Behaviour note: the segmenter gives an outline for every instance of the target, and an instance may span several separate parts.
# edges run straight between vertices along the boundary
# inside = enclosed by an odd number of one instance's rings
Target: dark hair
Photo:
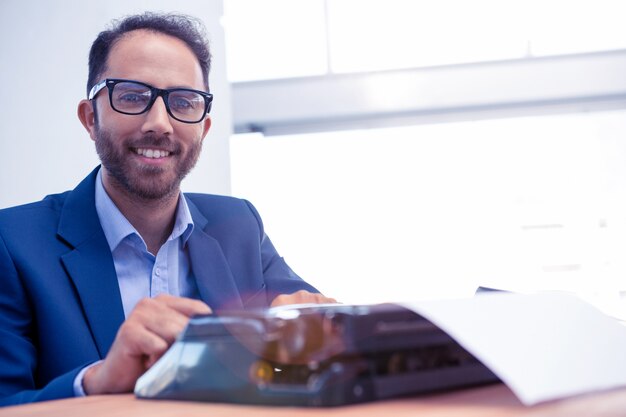
[[[108,57],[112,48],[126,33],[136,30],[143,29],[175,37],[185,42],[197,57],[202,71],[205,88],[209,90],[208,76],[210,68],[211,57],[205,27],[200,20],[187,15],[146,12],[142,14],[128,16],[120,20],[113,21],[110,29],[100,32],[91,47],[89,55],[89,71],[87,85],[87,95],[93,86],[98,82],[98,78],[105,72]]]

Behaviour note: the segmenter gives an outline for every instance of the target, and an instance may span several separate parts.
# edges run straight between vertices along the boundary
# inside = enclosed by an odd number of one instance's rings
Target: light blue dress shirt
[[[101,172],[99,170],[96,182],[95,203],[98,216],[111,251],[117,276],[125,317],[129,315],[139,300],[148,297],[152,298],[164,294],[200,299],[199,292],[190,268],[190,261],[187,243],[194,226],[185,198],[180,193],[173,230],[156,255],[150,253],[142,237],[119,210],[106,192],[102,183]]]
[[[101,169],[96,177],[95,198],[96,210],[112,255],[122,301],[125,317],[129,316],[131,312],[140,300],[148,297],[152,298],[164,294],[200,299],[199,291],[190,267],[190,260],[187,242],[193,230],[194,224],[185,198],[180,193],[173,230],[171,234],[155,256],[148,251],[145,241],[119,210],[105,190],[102,181]],[[83,376],[88,367],[78,374],[74,383],[74,389],[77,396],[85,395],[82,385]]]

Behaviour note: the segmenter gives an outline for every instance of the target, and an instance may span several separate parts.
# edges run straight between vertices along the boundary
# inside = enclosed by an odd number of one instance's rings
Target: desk
[[[154,417],[231,417],[267,417],[320,416],[329,417],[338,416],[365,417],[370,416],[419,417],[486,417],[494,416],[570,417],[580,415],[597,417],[626,415],[626,388],[541,404],[533,407],[524,407],[506,386],[499,384],[426,396],[421,396],[333,408],[314,408],[268,407],[225,404],[146,400],[136,399],[132,394],[88,397],[67,399],[25,405],[0,408],[0,417],[22,417],[35,416],[58,417],[124,417],[128,416],[139,417],[147,416]]]

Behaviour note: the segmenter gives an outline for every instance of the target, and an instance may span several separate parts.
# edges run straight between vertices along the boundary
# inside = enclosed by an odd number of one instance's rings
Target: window
[[[231,139],[232,193],[252,200],[260,211],[273,241],[292,268],[320,289],[346,302],[368,302],[471,295],[479,284],[525,291],[553,289],[606,293],[625,289],[626,215],[626,110],[572,115],[543,116],[264,138],[259,135],[236,135]]]
[[[325,73],[327,69],[326,58],[326,45],[324,3],[319,0],[225,0],[223,23],[225,28],[228,76],[231,81],[244,81],[262,79],[317,75]]]
[[[227,47],[232,48],[232,80],[258,80],[243,95],[245,103],[234,101],[235,115],[245,107],[242,125],[255,119],[250,109],[294,108],[299,116],[277,120],[277,111],[261,114],[270,124],[292,126],[307,112],[304,92],[313,85],[337,108],[310,120],[339,125],[346,114],[371,118],[367,107],[349,104],[366,101],[347,88],[351,102],[322,75],[347,74],[365,85],[397,76],[393,69],[421,67],[448,89],[437,90],[446,103],[467,99],[471,90],[474,107],[451,106],[450,112],[466,111],[465,117],[434,117],[419,125],[266,137],[259,134],[234,135],[231,140],[232,193],[249,199],[257,206],[278,249],[296,271],[321,290],[345,302],[378,302],[472,295],[478,285],[525,291],[560,289],[602,298],[625,294],[626,212],[626,99],[621,79],[626,41],[619,0],[474,0],[470,2],[446,0],[307,0],[292,16],[284,12],[291,6],[268,0],[264,9],[245,9],[245,0],[227,0]],[[265,26],[252,30],[238,25],[245,43],[233,44],[228,31],[242,14],[251,14],[272,29],[287,25],[275,42],[268,42],[265,62],[244,48],[262,38]],[[399,116],[417,106],[406,98],[421,92],[417,105],[429,102],[418,82],[408,94],[405,82],[390,86],[384,100]],[[311,76],[290,99],[284,81],[272,83],[263,79]],[[530,80],[534,91],[546,91],[545,96],[525,98]],[[549,106],[566,103],[566,113],[558,114]],[[281,88],[281,103],[267,88]],[[527,107],[517,115],[512,104],[520,102]],[[486,81],[471,89],[477,73]],[[501,60],[508,62],[479,65],[457,65]],[[534,59],[576,53],[568,58]],[[546,76],[542,68],[562,69]],[[420,106],[420,113],[428,115],[429,109]]]
[[[282,0],[229,0],[224,2],[224,17],[228,57],[229,78],[234,81],[319,75],[329,72],[343,73],[442,65],[622,49],[626,49],[626,26],[622,23],[622,0],[476,0],[468,1],[446,0]]]

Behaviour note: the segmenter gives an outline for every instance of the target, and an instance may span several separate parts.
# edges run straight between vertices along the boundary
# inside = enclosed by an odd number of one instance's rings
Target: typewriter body
[[[137,383],[134,393],[141,398],[152,398],[257,404],[303,406],[336,406],[499,381],[496,376],[444,332],[418,314],[395,304],[361,305],[326,304],[253,311],[223,312],[217,315],[198,316],[191,319],[187,328],[170,349]]]

